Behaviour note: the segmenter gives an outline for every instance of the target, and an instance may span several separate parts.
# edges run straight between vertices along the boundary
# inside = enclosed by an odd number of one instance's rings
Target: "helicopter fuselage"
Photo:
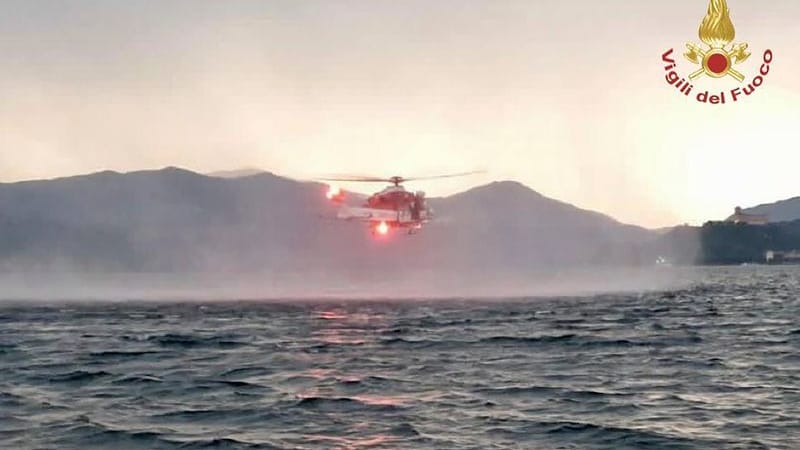
[[[348,205],[344,203],[344,194],[341,190],[329,191],[328,198],[341,205],[337,215],[338,219],[364,221],[370,223],[373,234],[385,234],[391,229],[406,229],[411,233],[422,228],[422,225],[432,218],[432,211],[427,205],[424,192],[413,193],[406,190],[401,186],[397,185],[388,187],[370,196],[359,206]]]
[[[321,178],[322,181],[363,182],[388,182],[392,184],[362,200],[360,206],[345,202],[346,193],[335,185],[330,185],[326,195],[328,199],[340,206],[336,218],[344,220],[354,220],[369,223],[373,234],[385,235],[393,228],[407,229],[409,234],[413,234],[425,224],[433,219],[433,211],[426,202],[425,193],[421,191],[409,192],[402,186],[403,182],[415,180],[447,178],[468,175],[479,172],[468,172],[434,176],[406,178],[399,176],[393,176],[388,178],[371,176],[344,176]]]

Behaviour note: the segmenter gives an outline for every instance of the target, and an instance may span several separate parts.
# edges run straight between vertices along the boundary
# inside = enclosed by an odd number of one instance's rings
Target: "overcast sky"
[[[488,175],[409,185],[433,195],[451,193],[495,179],[515,179],[550,197],[612,215],[622,221],[653,227],[725,217],[735,208],[800,195],[800,3],[795,0],[729,0],[737,42],[748,42],[753,55],[737,68],[750,79],[756,75],[764,48],[772,48],[776,56],[763,86],[738,104],[702,105],[667,86],[660,54],[675,47],[679,71],[686,76],[695,68],[681,56],[686,42],[700,42],[696,32],[708,6],[707,0],[572,0],[478,1],[456,0],[227,1],[111,0],[0,0],[0,181],[55,177],[109,169],[124,171],[177,165],[202,172],[255,166],[295,178],[334,173],[422,175],[482,168]],[[704,79],[696,81],[694,91],[731,89],[736,81]]]

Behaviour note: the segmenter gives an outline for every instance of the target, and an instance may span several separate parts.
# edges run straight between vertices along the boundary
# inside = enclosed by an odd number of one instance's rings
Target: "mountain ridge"
[[[47,183],[98,177],[126,175],[130,176],[155,174],[172,172],[180,174],[227,180],[267,176],[281,179],[292,182],[314,184],[324,186],[324,183],[310,180],[298,180],[259,168],[249,168],[214,171],[206,173],[199,172],[177,166],[165,166],[160,168],[140,169],[130,171],[102,170],[87,173],[48,178],[41,178],[8,182],[0,182],[0,186],[9,186],[13,185]],[[462,191],[447,195],[430,197],[433,200],[449,198],[486,189],[513,186],[520,192],[530,193],[540,198],[544,198],[586,212],[609,218],[623,225],[647,229],[647,228],[636,224],[623,222],[608,214],[575,205],[568,202],[544,195],[535,189],[519,181],[509,179],[507,180],[497,180],[468,188]],[[353,192],[358,195],[369,196],[368,192]]]
[[[800,196],[793,197],[769,203],[764,203],[741,210],[747,214],[766,215],[771,222],[788,222],[800,219]]]
[[[547,197],[516,181],[497,181],[448,196],[429,199],[439,218],[412,237],[396,234],[381,242],[371,238],[362,224],[320,220],[335,213],[334,205],[326,200],[322,183],[295,180],[266,172],[238,178],[214,177],[171,166],[160,169],[126,172],[102,171],[78,176],[0,184],[0,267],[10,271],[29,266],[47,270],[62,267],[84,271],[116,270],[177,272],[284,270],[329,272],[335,270],[349,271],[418,270],[462,269],[521,270],[552,266],[641,263],[652,258],[645,250],[654,233],[642,227],[621,223],[612,217]]]

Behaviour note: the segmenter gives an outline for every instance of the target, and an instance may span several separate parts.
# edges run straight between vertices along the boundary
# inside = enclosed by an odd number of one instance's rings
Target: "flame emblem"
[[[741,83],[745,77],[732,66],[744,62],[751,54],[747,51],[748,43],[731,44],[735,38],[735,28],[730,16],[730,12],[726,0],[710,0],[708,11],[699,28],[699,38],[706,44],[707,48],[687,42],[688,51],[683,55],[691,62],[702,66],[688,77],[693,80],[703,74],[716,78],[721,78],[729,74]]]

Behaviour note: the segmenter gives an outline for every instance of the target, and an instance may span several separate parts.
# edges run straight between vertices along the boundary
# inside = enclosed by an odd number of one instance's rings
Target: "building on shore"
[[[783,251],[767,250],[765,253],[765,262],[768,264],[796,264],[800,263],[800,250]]]
[[[742,208],[737,206],[734,211],[734,214],[726,219],[727,222],[739,223],[753,225],[765,225],[769,223],[768,215],[758,214],[749,214],[743,212]]]

